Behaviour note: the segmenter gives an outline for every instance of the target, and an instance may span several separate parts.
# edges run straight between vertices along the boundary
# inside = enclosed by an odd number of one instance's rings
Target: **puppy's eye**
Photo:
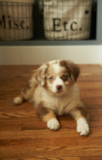
[[[67,80],[67,76],[65,75],[64,75],[61,77],[63,81],[66,81]]]
[[[63,74],[62,78],[65,79],[68,77],[64,75]]]
[[[52,76],[48,78],[51,80],[54,78]]]

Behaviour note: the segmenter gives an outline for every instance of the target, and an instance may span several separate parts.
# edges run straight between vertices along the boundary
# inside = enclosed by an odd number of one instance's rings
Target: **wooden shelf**
[[[74,41],[49,41],[44,39],[42,40],[37,40],[23,41],[4,41],[0,42],[0,46],[49,46],[54,45],[52,46],[61,45],[59,46],[64,45],[101,45],[101,42],[97,40],[82,40],[78,41],[80,40]]]

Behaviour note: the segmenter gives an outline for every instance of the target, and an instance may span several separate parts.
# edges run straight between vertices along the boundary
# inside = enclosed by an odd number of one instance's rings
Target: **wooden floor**
[[[10,159],[15,160],[19,159],[20,160],[102,160],[102,68],[98,65],[80,65],[81,69],[81,74],[78,80],[78,85],[80,89],[81,96],[83,100],[88,106],[88,110],[90,114],[90,122],[91,134],[87,137],[81,137],[76,131],[76,122],[70,117],[65,116],[61,117],[58,117],[62,128],[58,131],[54,132],[47,129],[46,124],[40,120],[36,114],[35,110],[32,105],[31,105],[26,102],[24,104],[17,106],[13,105],[12,99],[18,95],[22,87],[24,86],[37,66],[0,66],[0,160],[6,160]]]

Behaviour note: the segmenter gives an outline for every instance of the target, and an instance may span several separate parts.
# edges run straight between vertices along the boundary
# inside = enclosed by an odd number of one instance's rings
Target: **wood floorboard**
[[[27,82],[31,76],[33,72],[38,66],[0,66],[0,160],[9,160],[7,159],[16,160],[102,160],[102,67],[99,65],[78,65],[81,69],[80,75],[78,79],[78,85],[80,90],[80,94],[82,99],[87,106],[87,110],[90,115],[90,127],[91,131],[89,137],[81,137],[76,131],[76,123],[71,116],[66,116],[58,117],[61,127],[58,131],[54,132],[47,129],[46,124],[40,120],[41,119],[37,116],[35,108],[27,102],[26,102],[19,106],[15,106],[12,101],[14,97],[18,95],[20,91],[24,86]]]
[[[102,160],[102,157],[98,157],[94,156],[96,157],[81,157],[80,160]]]

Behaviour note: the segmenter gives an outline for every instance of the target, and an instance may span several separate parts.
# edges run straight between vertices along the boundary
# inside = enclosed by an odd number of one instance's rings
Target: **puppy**
[[[17,105],[23,103],[24,100],[30,100],[34,102],[34,106],[36,107],[37,113],[41,118],[43,121],[47,123],[47,127],[51,130],[58,130],[60,127],[60,125],[56,117],[56,116],[60,116],[65,114],[69,114],[73,116],[77,123],[77,132],[78,132],[83,136],[87,136],[89,133],[89,127],[87,119],[87,115],[84,104],[81,100],[79,95],[79,91],[76,82],[80,71],[79,67],[75,64],[69,61],[63,60],[57,60],[55,61],[51,61],[41,65],[34,73],[32,77],[26,86],[22,91],[18,97],[14,98],[14,103]]]

